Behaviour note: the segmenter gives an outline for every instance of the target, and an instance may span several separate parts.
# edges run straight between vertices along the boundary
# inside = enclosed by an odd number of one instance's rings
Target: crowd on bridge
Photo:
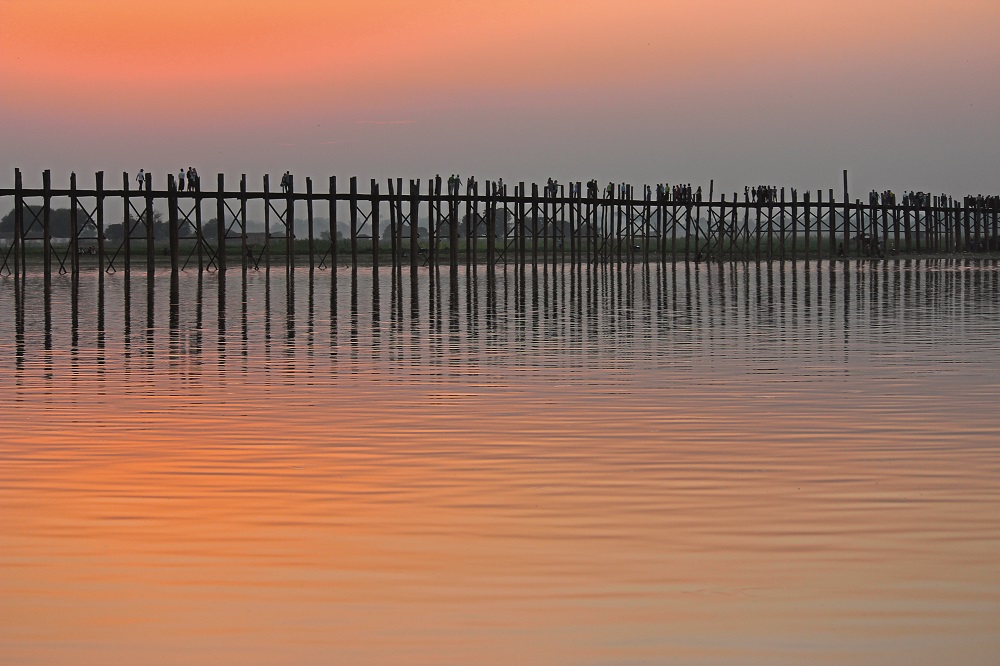
[[[193,191],[200,190],[200,180],[197,171],[193,166],[189,166],[186,171],[183,169],[179,170],[177,181],[177,187],[178,191],[184,191],[186,184],[188,191]]]
[[[994,195],[989,195],[985,196],[981,195],[971,195],[964,198],[965,207],[983,210],[995,210],[1000,209],[1000,196]]]
[[[755,203],[774,203],[778,201],[778,188],[774,186],[759,185],[753,188],[745,187],[745,194]]]
[[[909,191],[904,193],[901,200],[902,206],[922,208],[930,206],[932,199],[932,195],[928,193],[922,192]],[[898,200],[895,192],[888,190],[881,192],[873,191],[869,194],[869,201],[870,205],[895,206]],[[941,198],[945,198],[943,194]]]
[[[702,201],[702,187],[700,186],[693,190],[691,184],[676,185],[671,189],[665,184],[666,191],[671,193],[670,200],[688,203]]]

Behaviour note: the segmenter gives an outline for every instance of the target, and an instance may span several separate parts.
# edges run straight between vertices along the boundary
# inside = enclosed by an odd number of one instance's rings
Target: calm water
[[[1000,650],[1000,266],[991,260],[926,262],[515,271],[381,273],[376,290],[370,268],[338,274],[283,273],[217,276],[133,276],[127,292],[123,277],[85,274],[76,292],[68,279],[54,278],[48,302],[40,275],[29,275],[25,299],[6,278],[0,288],[0,664],[942,664],[996,664]]]

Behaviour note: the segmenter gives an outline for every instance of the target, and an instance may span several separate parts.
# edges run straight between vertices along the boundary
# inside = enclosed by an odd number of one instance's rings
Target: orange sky
[[[13,166],[54,172],[151,169],[156,173],[196,160],[201,171],[256,174],[291,169],[305,175],[413,176],[456,171],[509,179],[627,179],[635,181],[717,179],[732,189],[759,181],[813,187],[830,187],[841,169],[882,186],[1000,190],[990,169],[1000,143],[992,112],[1000,98],[996,78],[1000,57],[993,34],[1000,23],[1000,4],[991,0],[629,0],[617,3],[576,0],[431,1],[427,2],[294,0],[281,3],[241,0],[142,2],[119,0],[5,0],[0,6],[0,122],[19,129],[0,138],[0,183],[8,183]]]

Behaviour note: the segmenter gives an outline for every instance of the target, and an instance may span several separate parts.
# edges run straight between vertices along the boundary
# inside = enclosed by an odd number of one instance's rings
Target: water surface
[[[5,664],[322,664],[337,663],[732,664],[991,664],[1000,650],[1000,420],[995,409],[1000,386],[998,266],[994,261],[932,260],[904,262],[568,268],[391,271],[260,273],[205,274],[109,276],[53,279],[47,299],[43,276],[30,274],[22,293],[9,278],[0,283],[0,660]]]

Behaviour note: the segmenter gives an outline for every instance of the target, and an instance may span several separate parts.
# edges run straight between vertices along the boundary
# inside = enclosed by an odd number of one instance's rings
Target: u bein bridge
[[[225,272],[237,262],[240,270],[270,270],[274,264],[292,270],[299,260],[313,269],[336,269],[340,261],[373,266],[461,265],[600,264],[615,262],[790,261],[998,250],[998,198],[907,197],[900,203],[871,194],[867,202],[849,197],[845,170],[842,197],[821,192],[772,191],[766,196],[715,196],[713,182],[707,197],[676,196],[662,188],[644,188],[641,198],[627,185],[600,190],[591,182],[584,193],[580,182],[568,187],[518,183],[512,190],[500,182],[449,183],[443,190],[441,177],[432,178],[422,190],[420,180],[388,180],[384,192],[374,179],[367,193],[359,191],[358,178],[351,177],[346,193],[332,176],[321,193],[309,177],[299,191],[292,176],[274,193],[265,174],[261,191],[250,191],[245,174],[236,189],[228,189],[223,174],[218,174],[216,191],[204,190],[200,180],[184,191],[170,174],[164,190],[154,190],[152,173],[131,190],[129,173],[123,173],[120,189],[105,188],[104,172],[96,172],[93,188],[81,188],[74,173],[66,189],[52,188],[50,171],[43,172],[41,188],[24,187],[21,170],[15,170],[15,188],[0,189],[0,209],[13,198],[13,229],[0,228],[0,275],[25,276],[29,257],[41,257],[46,279],[55,273],[78,275],[82,265],[96,267],[100,274],[124,272],[126,278],[138,263],[151,275],[160,261],[173,272],[191,269]],[[54,229],[52,199],[69,201],[69,223]],[[248,205],[263,207],[263,233],[248,230]],[[121,201],[121,221],[105,218],[108,201]],[[338,223],[345,214],[350,234],[338,241]],[[304,215],[306,239],[295,236],[295,225]]]

